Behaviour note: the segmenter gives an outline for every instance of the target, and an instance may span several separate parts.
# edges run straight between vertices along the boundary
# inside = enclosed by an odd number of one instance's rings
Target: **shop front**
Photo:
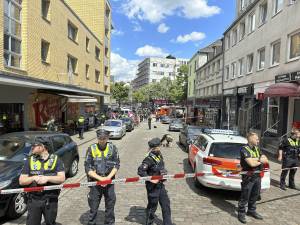
[[[238,129],[236,128],[237,120],[237,88],[233,88],[231,89],[225,89],[223,92],[223,106],[222,104],[223,110],[223,116],[222,127],[225,129]]]
[[[197,119],[197,112],[195,107],[194,106],[194,99],[191,98],[187,100],[186,105],[186,123],[192,124],[196,124],[195,123]]]
[[[220,128],[221,112],[221,98],[219,97],[213,97],[209,99],[196,99],[195,104],[196,109],[197,107],[197,120],[196,125],[212,128]]]

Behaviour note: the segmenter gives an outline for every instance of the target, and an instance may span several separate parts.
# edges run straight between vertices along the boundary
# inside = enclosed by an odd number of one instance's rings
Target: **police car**
[[[247,144],[246,138],[239,136],[237,132],[229,130],[209,129],[204,129],[203,133],[199,135],[197,139],[190,143],[188,156],[189,162],[196,174],[197,173],[203,173],[206,175],[196,177],[195,182],[196,186],[202,185],[207,187],[219,189],[232,190],[238,191],[241,190],[241,178],[239,174],[241,170],[240,161],[240,151],[243,146]],[[270,187],[270,171],[266,172],[261,172],[262,182],[262,190],[269,189]],[[264,165],[265,169],[269,169],[269,165]]]

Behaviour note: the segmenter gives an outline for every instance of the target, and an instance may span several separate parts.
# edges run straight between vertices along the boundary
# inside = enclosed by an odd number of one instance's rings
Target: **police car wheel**
[[[19,217],[25,213],[27,209],[26,198],[25,193],[21,193],[14,195],[14,196],[11,201],[11,205],[10,205],[8,210],[7,213],[7,217],[11,219],[15,219]]]
[[[75,158],[72,162],[70,167],[69,170],[69,174],[68,172],[69,177],[73,177],[77,174],[78,170],[78,159]]]

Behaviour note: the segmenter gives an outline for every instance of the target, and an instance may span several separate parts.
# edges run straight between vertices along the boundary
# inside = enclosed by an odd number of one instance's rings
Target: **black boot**
[[[241,223],[246,224],[247,223],[246,219],[245,214],[240,214],[239,212],[238,217],[238,219]]]

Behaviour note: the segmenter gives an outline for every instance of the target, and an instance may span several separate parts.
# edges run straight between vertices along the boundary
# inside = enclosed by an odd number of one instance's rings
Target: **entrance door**
[[[1,129],[0,133],[5,133],[9,132],[22,131],[24,130],[23,118],[24,114],[23,110],[24,108],[24,104],[14,103],[0,103],[0,129]]]
[[[293,126],[298,127],[296,128],[300,128],[300,99],[295,99],[294,102],[294,111]]]

